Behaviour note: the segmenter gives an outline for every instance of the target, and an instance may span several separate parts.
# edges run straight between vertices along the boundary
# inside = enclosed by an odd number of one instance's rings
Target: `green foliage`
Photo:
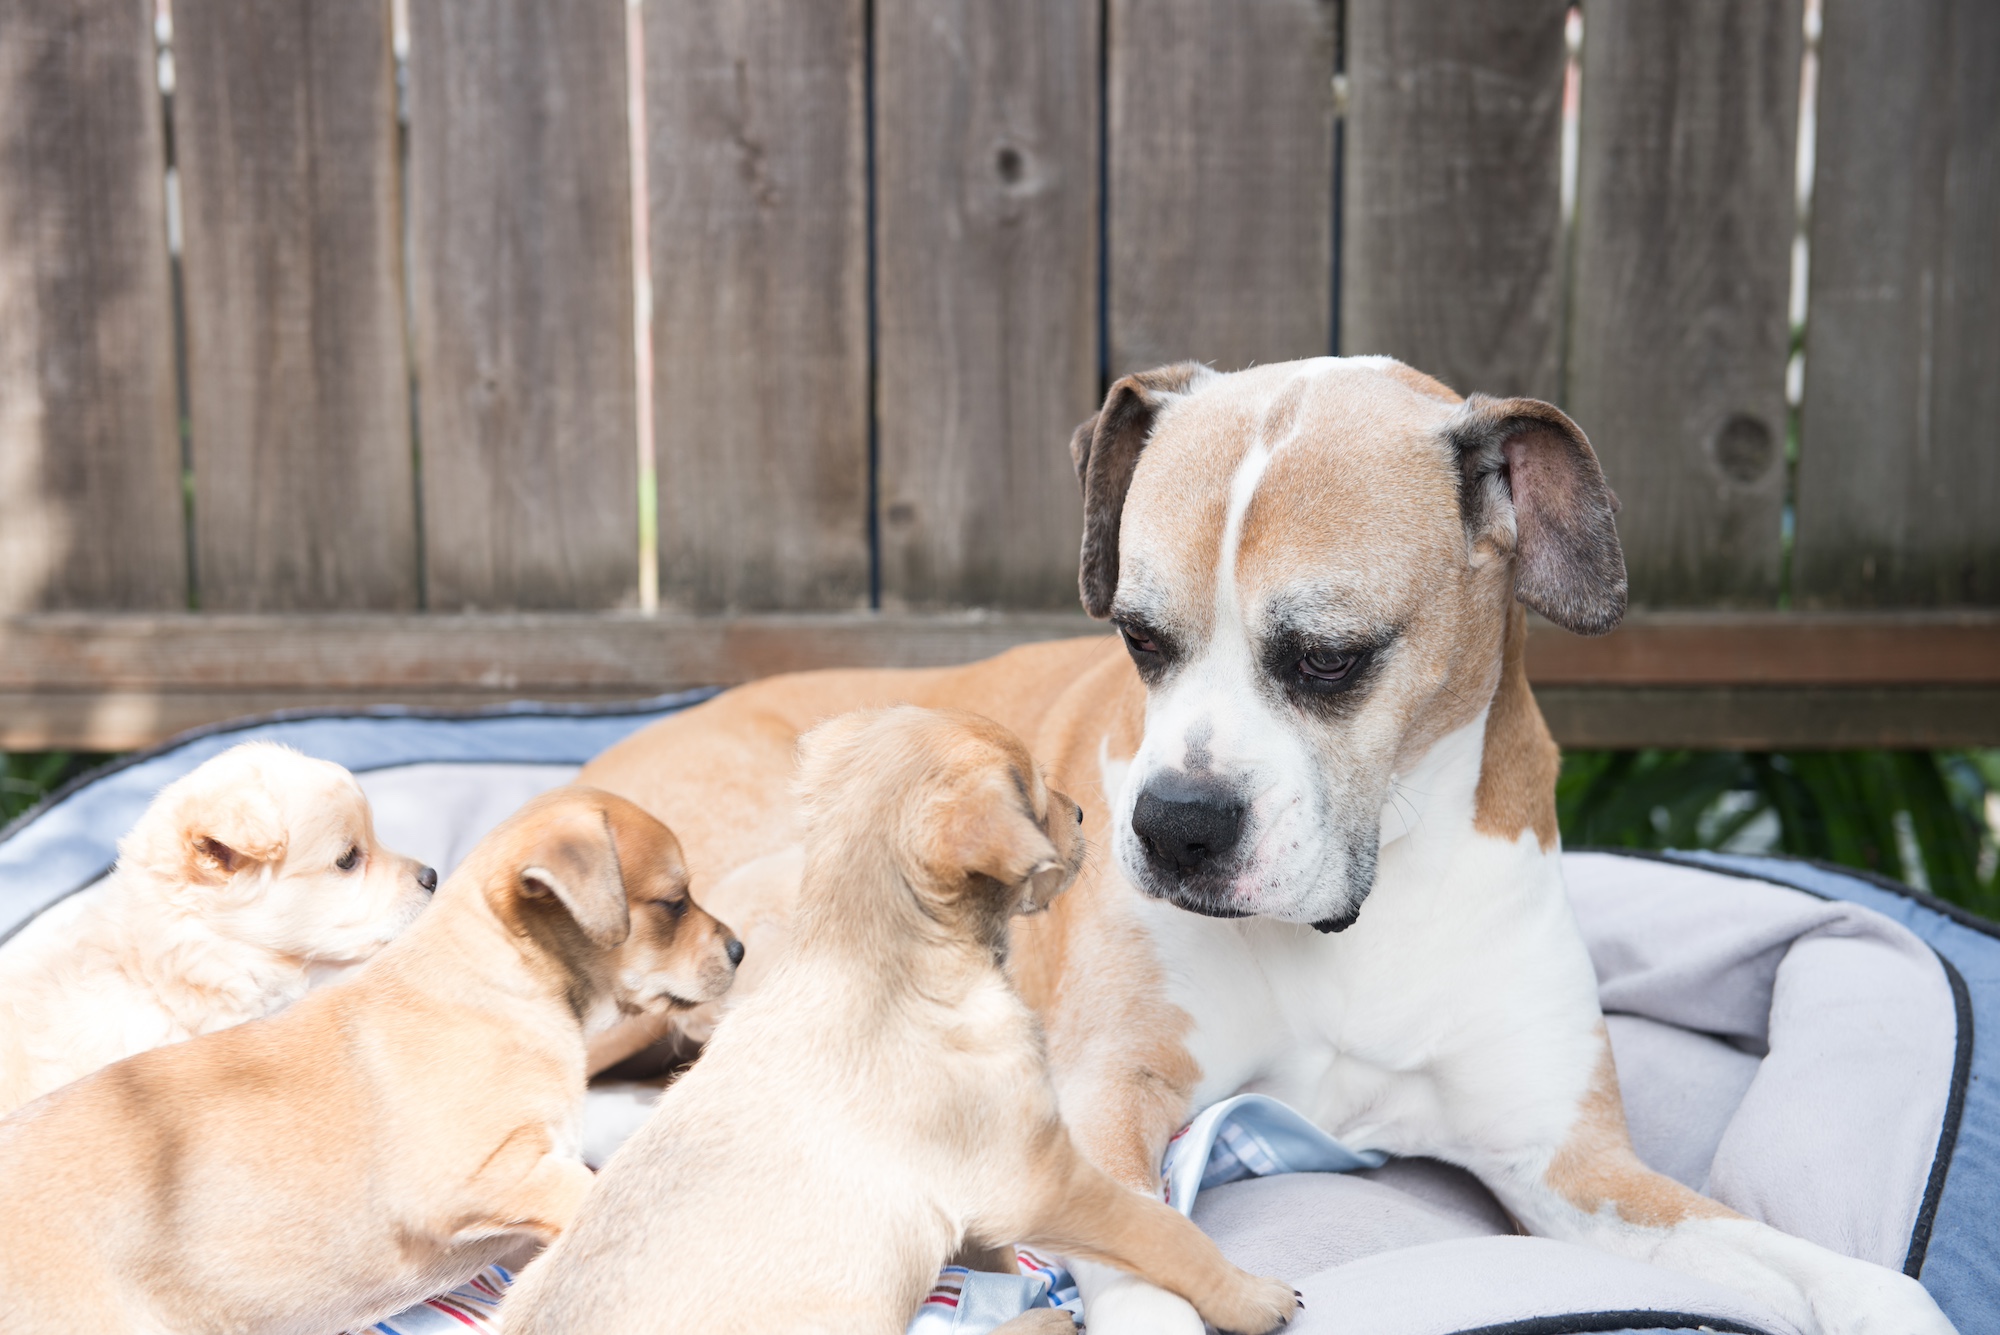
[[[114,758],[113,754],[102,753],[53,751],[49,752],[0,752],[0,826],[8,823],[39,801],[48,793],[74,777]]]
[[[1559,816],[1565,844],[1780,852],[1828,860],[1898,878],[1988,917],[2000,917],[2000,860],[1991,813],[2000,810],[2000,751],[1949,752],[1887,751],[1757,753],[1681,751],[1579,751],[1566,754],[1558,787]]]

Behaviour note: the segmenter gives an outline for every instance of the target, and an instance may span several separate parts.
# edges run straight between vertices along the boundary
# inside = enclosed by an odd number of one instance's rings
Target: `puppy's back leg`
[[[1066,1130],[1058,1124],[1037,1148],[1032,1174],[1038,1196],[1021,1239],[1064,1253],[1116,1266],[1186,1299],[1211,1325],[1242,1335],[1260,1335],[1288,1322],[1297,1307],[1297,1293],[1281,1282],[1248,1274],[1229,1262],[1192,1222],[1157,1200],[1122,1186],[1078,1153]]]

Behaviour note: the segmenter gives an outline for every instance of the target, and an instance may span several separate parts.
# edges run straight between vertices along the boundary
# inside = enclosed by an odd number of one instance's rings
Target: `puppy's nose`
[[[1131,824],[1149,860],[1162,872],[1177,877],[1194,873],[1227,856],[1240,840],[1245,806],[1234,793],[1218,784],[1165,773],[1149,783],[1136,801]]]
[[[741,940],[731,937],[724,950],[730,961],[732,967],[740,965],[745,953],[745,948]]]
[[[434,868],[427,866],[419,868],[416,879],[420,887],[427,892],[434,892],[438,883],[438,876]]]

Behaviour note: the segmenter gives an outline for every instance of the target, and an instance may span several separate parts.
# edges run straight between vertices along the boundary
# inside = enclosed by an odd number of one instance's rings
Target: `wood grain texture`
[[[1966,611],[1905,613],[1831,612],[1824,613],[1694,612],[1636,613],[1608,636],[1581,638],[1533,617],[1526,655],[1527,674],[1536,686],[1911,686],[1976,685],[2000,687],[2000,613]]]
[[[184,605],[187,591],[164,193],[164,153],[150,4],[143,0],[0,0],[0,611],[44,607],[167,608]]]
[[[176,130],[184,226],[185,325],[195,483],[196,567],[203,609],[414,608],[418,603],[415,497],[399,236],[396,99],[388,4],[381,0],[180,0],[175,9]]]
[[[1055,0],[996,6],[965,0],[876,0],[876,86],[879,522],[884,606],[1073,607],[1081,526],[1080,490],[1065,447],[1069,434],[1097,400],[1099,15],[1096,7]]]
[[[1104,633],[1079,612],[981,615],[806,614],[712,617],[542,613],[458,616],[334,613],[303,615],[116,615],[61,613],[0,619],[0,749],[121,749],[150,744],[178,730],[258,711],[292,708],[357,708],[378,703],[467,708],[525,698],[588,701],[633,699],[694,685],[735,683],[778,672],[833,666],[936,666],[978,660],[1025,642]],[[2000,742],[2000,617],[1963,611],[1955,614],[1770,616],[1676,613],[1643,616],[1605,640],[1581,640],[1541,626],[1529,638],[1529,673],[1555,734],[1565,745],[1782,747],[1992,745]]]
[[[860,607],[869,600],[869,391],[866,145],[864,119],[864,5],[861,0],[724,0],[696,7],[651,0],[645,13],[656,434],[660,498],[660,594],[662,607],[698,610]]]
[[[620,0],[412,0],[409,83],[411,233],[426,571],[431,608],[587,608],[631,605],[637,598],[636,414],[624,10]]]
[[[1109,0],[1108,19],[1110,371],[1115,376],[1182,359],[1202,360],[1224,370],[1327,353],[1331,346],[1333,92],[1337,7],[1333,0]]]
[[[1624,506],[1619,522],[1635,605],[1774,605],[1778,590],[1783,497],[1789,258],[1795,220],[1793,174],[1802,35],[1799,0],[1754,4],[1717,0],[1642,5],[1586,0],[1573,316],[1567,407],[1591,439]]]
[[[1344,120],[1340,340],[1343,353],[1392,355],[1462,391],[1555,399],[1560,391],[1562,266],[1561,119],[1566,3],[1558,0],[1347,0],[1349,100]]]
[[[1795,591],[1802,605],[2000,604],[2000,229],[2000,6],[1975,0],[1828,1],[1822,40],[1806,377],[1798,481]]]

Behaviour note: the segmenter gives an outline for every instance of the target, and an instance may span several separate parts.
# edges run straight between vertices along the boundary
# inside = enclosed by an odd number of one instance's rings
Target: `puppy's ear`
[[[1500,552],[1514,555],[1516,598],[1557,624],[1578,634],[1601,635],[1617,626],[1627,607],[1626,571],[1613,517],[1619,506],[1582,431],[1556,407],[1529,398],[1496,399],[1474,393],[1444,428],[1461,467],[1460,500],[1469,543],[1491,541]]]
[[[1174,364],[1123,377],[1112,385],[1100,412],[1078,426],[1069,445],[1084,496],[1084,522],[1079,579],[1081,600],[1090,616],[1101,619],[1108,617],[1116,590],[1119,568],[1119,536],[1123,507],[1137,464],[1161,410],[1213,373],[1195,362]]]
[[[967,872],[977,873],[1005,886],[1016,886],[1062,868],[1056,848],[1033,816],[1027,799],[1010,775],[999,772],[969,787],[940,795],[935,809],[936,831],[933,856],[939,875],[948,879]]]
[[[259,783],[233,783],[219,789],[189,791],[175,813],[181,857],[186,861],[190,879],[218,884],[250,868],[274,862],[283,856],[287,842],[282,816],[273,797]]]
[[[630,911],[616,847],[607,819],[597,810],[579,807],[567,810],[549,820],[523,854],[518,871],[521,895],[526,899],[551,898],[562,904],[590,940],[605,947],[623,941],[630,933]]]

